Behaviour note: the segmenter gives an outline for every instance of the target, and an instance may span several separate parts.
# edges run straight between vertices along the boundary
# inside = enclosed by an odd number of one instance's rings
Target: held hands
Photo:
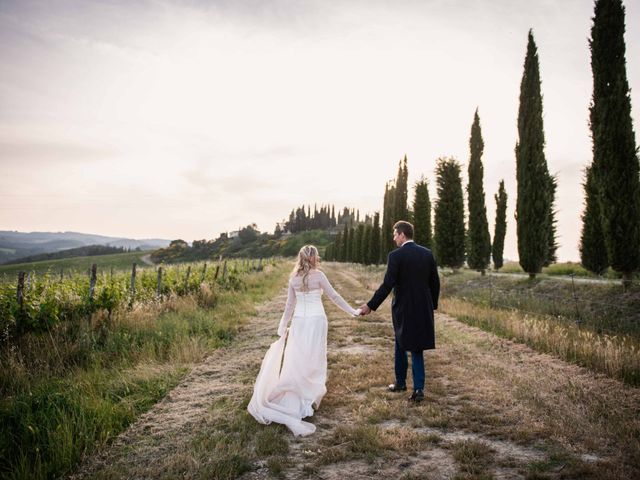
[[[357,310],[361,311],[359,313],[359,315],[364,316],[370,314],[372,310],[370,309],[366,303],[365,303]]]

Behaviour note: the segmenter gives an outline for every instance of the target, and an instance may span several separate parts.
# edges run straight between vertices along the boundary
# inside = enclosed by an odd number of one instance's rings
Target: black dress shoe
[[[416,402],[420,402],[424,400],[424,394],[423,390],[414,390],[414,391],[409,398],[409,401]]]
[[[390,384],[388,387],[388,391],[395,392],[397,392],[406,391],[407,389],[406,385],[404,385]]]

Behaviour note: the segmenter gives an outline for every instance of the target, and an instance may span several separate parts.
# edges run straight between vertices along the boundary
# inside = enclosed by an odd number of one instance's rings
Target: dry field
[[[640,478],[640,390],[612,379],[466,325],[445,314],[437,313],[436,350],[425,353],[427,377],[424,402],[416,406],[407,402],[407,393],[388,393],[384,387],[393,380],[393,340],[388,299],[377,312],[363,319],[352,319],[325,301],[329,322],[329,366],[328,393],[311,421],[319,427],[313,436],[295,439],[282,425],[259,426],[245,411],[262,356],[272,341],[285,302],[285,284],[280,295],[258,307],[258,311],[231,345],[215,352],[187,376],[183,382],[102,451],[84,460],[71,479],[152,478],[239,478],[248,479],[282,478],[353,479],[376,478],[426,479],[621,479]],[[380,273],[363,267],[327,264],[322,267],[338,291],[354,306],[367,300],[380,279]]]

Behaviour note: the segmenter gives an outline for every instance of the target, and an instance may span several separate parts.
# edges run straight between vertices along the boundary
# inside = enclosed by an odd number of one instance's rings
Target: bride
[[[317,409],[326,392],[327,362],[327,319],[321,300],[323,291],[341,309],[351,315],[359,315],[360,311],[352,308],[333,288],[324,273],[317,269],[320,257],[315,246],[305,245],[299,252],[297,261],[289,280],[287,301],[277,332],[280,338],[270,346],[264,358],[255,383],[253,395],[248,406],[248,411],[259,423],[268,424],[272,422],[284,424],[296,435],[309,435],[315,431],[316,426],[301,419],[314,414],[313,405]],[[287,324],[291,318],[291,326],[287,330]]]

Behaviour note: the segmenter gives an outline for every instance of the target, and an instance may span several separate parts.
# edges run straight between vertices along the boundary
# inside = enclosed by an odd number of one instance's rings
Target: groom
[[[369,302],[361,306],[361,314],[366,315],[377,309],[393,288],[392,315],[395,337],[395,383],[388,386],[388,390],[395,392],[406,391],[406,380],[408,364],[406,351],[411,351],[412,361],[413,392],[409,400],[417,402],[424,400],[424,388],[425,376],[423,350],[435,349],[434,310],[437,309],[440,286],[436,263],[432,251],[413,242],[413,225],[405,221],[398,221],[393,228],[393,240],[399,248],[388,254],[388,262],[384,280]]]

